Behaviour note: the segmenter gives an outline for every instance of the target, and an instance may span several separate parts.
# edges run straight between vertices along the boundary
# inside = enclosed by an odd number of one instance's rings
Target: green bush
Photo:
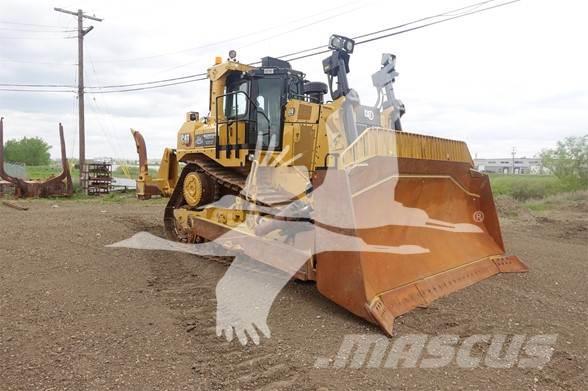
[[[577,190],[576,186],[554,176],[522,175],[509,176],[501,175],[491,175],[490,177],[493,193],[496,195],[507,195],[517,200],[522,201],[533,199],[541,199],[555,194]]]
[[[513,183],[510,191],[513,198],[517,200],[524,201],[530,199],[538,199],[543,198],[547,195],[548,191],[548,186],[546,186],[546,183],[536,182],[528,181],[530,182],[522,182],[515,182]]]
[[[50,177],[59,175],[61,173],[62,169],[61,163],[54,163],[50,165],[34,166],[27,166],[26,169],[27,173],[27,177],[31,180],[45,180]],[[70,169],[71,176],[75,181],[79,174],[79,169]]]
[[[25,137],[20,140],[8,140],[5,145],[4,149],[5,155],[5,160],[9,162],[16,162],[34,166],[47,165],[50,163],[50,152],[51,146],[39,137],[29,138]]]
[[[542,151],[541,156],[543,165],[550,170],[553,174],[570,187],[574,189],[583,189],[588,187],[588,134],[580,137],[568,137],[558,142],[556,148]]]

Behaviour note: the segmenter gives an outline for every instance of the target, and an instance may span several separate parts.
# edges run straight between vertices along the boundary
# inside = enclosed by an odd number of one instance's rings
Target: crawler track
[[[217,185],[215,199],[217,199],[223,194],[239,194],[243,189],[247,178],[231,169],[226,168],[204,156],[196,156],[183,170],[176,186],[165,209],[164,219],[165,231],[168,238],[172,240],[187,242],[194,242],[196,238],[185,237],[179,234],[174,214],[174,210],[181,208],[185,205],[183,194],[183,183],[188,173],[193,172],[201,172],[212,178]]]

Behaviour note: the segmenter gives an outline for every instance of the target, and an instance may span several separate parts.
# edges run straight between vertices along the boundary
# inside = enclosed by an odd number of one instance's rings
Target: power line
[[[487,0],[481,2],[470,5],[460,8],[454,9],[434,15],[414,20],[390,27],[377,31],[353,37],[351,38],[355,40],[363,38],[369,36],[378,34],[384,32],[394,30],[425,21],[446,16],[453,14],[457,12],[464,11],[468,9],[476,8],[489,3],[495,2],[498,0]],[[315,47],[285,54],[277,57],[283,59],[287,57],[296,56],[305,53],[321,49],[324,49],[328,47],[328,45],[320,45]],[[318,54],[322,54],[325,52],[317,53]],[[258,62],[254,64],[261,63]]]
[[[181,80],[189,79],[199,77],[207,76],[207,73],[201,73],[199,74],[189,75],[175,78],[165,79],[147,82],[140,83],[126,84],[117,85],[97,86],[88,86],[84,89],[104,89],[119,88],[141,86],[156,84]],[[0,86],[5,87],[32,87],[55,88],[75,88],[75,86],[70,85],[48,84],[29,84],[7,83],[0,83]],[[174,83],[170,84],[166,84],[165,86],[170,85],[176,85],[182,83]],[[203,79],[199,79],[197,80],[189,80],[185,82],[199,81]],[[103,92],[90,92],[93,93],[104,93],[109,91]]]
[[[423,25],[398,31],[393,33],[357,42],[356,45],[362,44],[392,36],[401,34],[420,29],[452,20],[479,13],[492,9],[505,6],[522,0],[514,0],[507,2],[480,9],[480,7],[496,1],[497,0],[487,0],[481,2],[435,15],[409,22],[399,25],[354,37],[353,39],[362,38],[408,26],[420,22],[454,14],[466,10],[473,9],[473,10]],[[294,61],[322,54],[328,53],[327,45],[322,45],[312,48],[280,56],[281,59],[314,50],[325,49],[320,51],[292,58],[288,58],[288,61]],[[204,80],[208,79],[204,77],[198,79],[174,83],[163,84],[150,87],[128,89],[112,91],[108,91],[90,92],[93,93],[103,93],[126,92],[139,91],[176,85]],[[203,74],[192,75],[183,77],[165,80],[166,81],[178,80],[207,75]],[[138,83],[124,86],[136,86],[150,84],[157,84],[158,81],[144,83]],[[260,62],[250,63],[250,65],[260,64]],[[110,88],[115,88],[115,85]]]
[[[46,93],[74,93],[77,91],[73,90],[58,90],[52,89],[48,90],[38,89],[22,89],[4,88],[0,88],[0,91],[15,92],[25,92]]]
[[[117,93],[148,90],[159,88],[184,84],[196,82],[206,80],[209,78],[207,77],[203,77],[197,79],[172,83],[158,85],[154,86],[137,88],[124,89],[120,90],[102,91],[92,91],[86,93],[90,94],[98,94]]]
[[[454,14],[466,10],[478,8],[489,3],[495,2],[498,0],[487,0],[464,7],[448,11],[435,15],[426,17],[377,31],[355,37],[352,39],[357,39],[408,26],[410,25],[437,18]],[[87,87],[90,88],[107,88],[130,87],[157,84],[161,82],[166,82],[192,78],[206,75],[206,73],[200,73],[202,74],[190,75],[171,79],[159,80],[150,82],[129,84],[125,85],[97,87]],[[286,54],[278,57],[278,58],[282,59],[304,53],[327,48],[327,45],[322,45],[312,48]],[[330,50],[323,50],[307,56],[302,56],[289,59],[287,60],[292,61],[309,57],[316,55],[327,53]],[[257,65],[261,63],[258,61],[248,65]],[[172,85],[178,85],[176,83],[163,85],[161,87]],[[315,24],[314,22],[309,24],[302,27],[305,27]],[[465,16],[464,14],[451,18],[455,18]],[[438,22],[440,23],[449,20],[444,20]],[[485,10],[479,10],[476,12],[481,12]],[[136,91],[133,89],[129,91]],[[339,16],[340,14],[335,15]]]
[[[370,33],[354,37],[353,39],[357,39],[404,27],[424,21],[452,14],[484,5],[495,1],[497,0],[487,0],[482,2],[444,12],[436,15],[430,16],[405,23]],[[178,85],[175,83],[167,84],[167,83],[182,80],[203,77],[201,76],[206,76],[206,73],[198,73],[200,74],[189,75],[173,78],[127,84],[99,86],[88,86],[87,89],[105,89],[122,88],[144,86],[166,83],[166,84],[161,86],[162,87],[173,85]],[[281,59],[320,49],[328,48],[326,45],[321,45],[316,47],[287,54],[277,57]],[[311,55],[296,57],[288,60],[292,61],[325,53],[329,50],[324,50]],[[37,85],[37,87],[49,87],[45,85]],[[256,65],[261,62],[256,62],[249,65]],[[459,15],[460,17],[465,15]]]
[[[453,20],[467,16],[479,13],[511,4],[521,1],[522,0],[513,0],[508,2],[464,13],[437,21],[398,31],[388,34],[368,39],[361,41],[357,41],[355,46],[375,41],[393,36],[402,34]],[[288,61],[294,61],[311,57],[330,52],[330,49],[326,49],[321,51],[288,59]],[[371,36],[382,32],[396,29],[399,27],[414,24],[412,23],[406,23],[406,24],[384,29],[379,31],[358,36],[351,38],[355,40],[359,38]],[[326,48],[328,45],[322,45],[309,50],[316,50]],[[469,9],[478,5],[470,5],[472,6],[465,7],[458,10]],[[308,50],[292,53],[290,55],[308,52]],[[495,0],[491,0],[477,4],[486,4]],[[435,17],[427,17],[420,20],[429,20]]]
[[[428,23],[363,40],[355,42],[359,45],[421,29],[450,21],[512,4],[522,0],[513,0],[506,2],[481,8],[483,6],[498,1],[496,0],[487,0],[464,7],[448,11],[383,29],[353,37],[354,40],[373,36],[384,32],[391,31],[425,21],[445,17],[445,18]],[[96,89],[101,91],[91,91],[90,94],[100,94],[124,92],[140,91],[166,87],[206,80],[206,73],[195,74],[166,79],[157,80],[139,83],[99,86],[90,86],[85,88],[90,89]],[[286,54],[277,58],[293,61],[299,60],[330,52],[326,44],[315,47]],[[28,85],[32,87],[47,87],[50,85]],[[248,65],[258,65],[260,61]],[[298,56],[296,55],[311,52],[311,53]],[[70,86],[58,86],[61,87],[72,87]],[[138,87],[136,88],[126,88],[128,87]]]
[[[73,63],[68,63],[48,62],[28,61],[22,61],[2,58],[1,60],[0,58],[0,63],[11,63],[24,64],[45,65],[54,65],[73,66],[77,66],[77,64]]]
[[[66,39],[66,37],[31,37],[11,36],[0,36],[0,40],[55,40]]]
[[[402,34],[442,23],[478,13],[512,4],[522,0],[513,0],[508,2],[467,12],[437,21],[414,27],[398,31],[388,34],[356,42],[356,45],[360,45],[393,36]],[[98,93],[104,93],[125,92],[138,91],[164,87],[199,81],[208,79],[205,76],[204,78],[187,81],[134,89],[110,91],[101,91]],[[330,49],[326,49],[320,51],[292,58],[288,58],[288,61],[295,61],[323,54],[330,52]],[[359,37],[367,37],[384,31],[388,31],[399,28],[397,27],[392,27],[387,29],[362,35]],[[489,1],[485,1],[458,10],[469,9],[481,5],[490,3]],[[313,49],[321,49],[328,46],[323,45]],[[443,14],[451,12],[455,13],[456,9]],[[432,17],[422,19],[430,20]],[[409,25],[414,23],[408,23],[403,26]],[[299,52],[302,53],[307,52],[308,50]],[[286,56],[277,57],[279,58],[287,57]],[[257,63],[249,64],[251,65],[258,64]]]
[[[365,4],[360,3],[360,5],[345,11],[316,20],[293,28],[276,34],[272,35],[272,39],[304,29],[324,22],[358,10],[364,8]],[[248,43],[243,45],[237,48],[237,52],[247,47],[253,46],[260,43],[267,41],[267,38]],[[197,61],[190,61],[190,62],[164,70],[164,72],[170,71],[190,65]],[[315,15],[320,15],[320,13]]]
[[[145,60],[162,57],[169,56],[169,55],[183,53],[218,45],[234,41],[238,39],[257,35],[283,26],[283,23],[277,25],[252,32],[236,36],[226,39],[197,46],[184,49],[146,56],[124,59],[101,60],[99,59],[94,62],[96,63],[107,63],[128,62]],[[308,18],[318,16],[328,12],[332,12],[332,8],[310,16],[306,15],[303,19],[296,19],[289,22],[297,22],[301,20],[308,20]],[[358,3],[355,1],[351,1],[338,7],[341,8]]]
[[[71,85],[48,84],[16,84],[4,83],[0,83],[1,88],[2,87],[33,87],[54,88],[75,88],[75,86]]]
[[[392,33],[377,37],[368,39],[362,41],[356,42],[356,45],[367,43],[381,39],[417,30],[431,26],[446,22],[465,17],[465,16],[477,14],[483,12],[516,3],[522,0],[513,0],[507,2],[495,5],[481,9],[465,13],[438,21],[432,22],[426,24],[411,28]]]
[[[0,24],[8,24],[13,25],[30,26],[36,27],[53,28],[66,28],[68,27],[52,25],[38,24],[27,23],[8,21],[4,20],[0,20]]]
[[[66,33],[75,32],[75,30],[45,30],[25,29],[20,29],[10,28],[0,27],[0,31],[12,31],[21,32],[42,33]]]
[[[167,79],[164,79],[146,82],[141,83],[125,84],[118,85],[96,86],[89,86],[85,88],[89,89],[101,89],[120,88],[154,84],[174,81],[188,79],[198,77],[206,76],[208,73],[200,73],[196,74]]]
[[[200,77],[207,76],[207,73],[199,73],[201,74],[196,74],[178,77],[176,78],[164,79],[140,83],[126,84],[117,85],[95,86],[86,86],[85,89],[104,89],[119,88],[141,86],[170,82]],[[5,87],[32,87],[55,88],[75,88],[75,86],[70,85],[48,84],[29,84],[7,83],[0,83],[0,86]],[[184,82],[189,82],[203,80],[199,79],[197,80],[189,80]],[[175,85],[180,83],[168,84],[171,85]]]
[[[496,2],[498,0],[486,0],[481,2],[473,4],[460,8],[450,10],[445,12],[430,16],[415,20],[402,24],[388,28],[366,34],[356,36],[352,39],[357,40],[369,36],[379,34],[388,31],[409,26],[410,25],[423,22],[429,20],[448,16],[452,16],[456,13],[468,10],[478,9],[482,6],[487,4]]]
[[[308,54],[288,59],[289,63],[290,62],[307,58],[323,54],[331,52],[331,50],[330,49],[326,49],[321,51]]]

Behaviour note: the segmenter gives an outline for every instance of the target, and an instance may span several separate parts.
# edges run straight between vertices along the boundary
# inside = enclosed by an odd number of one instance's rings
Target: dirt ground
[[[585,203],[533,215],[507,202],[499,202],[506,212],[502,222],[508,252],[520,256],[528,265],[531,273],[498,275],[433,303],[429,308],[415,310],[396,320],[397,335],[422,333],[431,334],[559,334],[552,360],[544,369],[462,369],[454,365],[439,369],[314,369],[317,357],[335,357],[345,334],[380,334],[377,328],[339,308],[320,295],[313,284],[290,282],[275,301],[269,320],[272,336],[257,346],[242,347],[237,341],[229,343],[215,336],[216,283],[223,275],[227,266],[188,255],[106,248],[110,244],[127,238],[140,231],[162,234],[163,201],[140,202],[129,199],[122,203],[95,201],[26,201],[29,211],[19,211],[0,205],[0,390],[194,390],[234,389],[359,390],[378,389],[419,390],[583,390],[587,389],[588,315],[588,215]]]

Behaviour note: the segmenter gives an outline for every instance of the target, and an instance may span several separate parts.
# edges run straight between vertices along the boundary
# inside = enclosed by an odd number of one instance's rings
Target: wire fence
[[[5,162],[4,165],[4,169],[7,174],[11,176],[23,179],[26,179],[27,174],[26,169],[26,165],[22,164]]]

